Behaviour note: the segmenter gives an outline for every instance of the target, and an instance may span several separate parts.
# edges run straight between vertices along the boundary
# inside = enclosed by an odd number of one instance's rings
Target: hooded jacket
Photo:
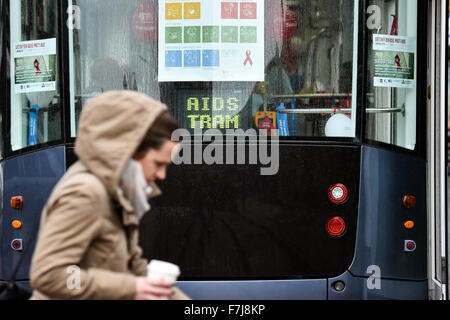
[[[31,284],[34,290],[32,299],[133,299],[136,294],[136,276],[146,276],[147,260],[141,258],[142,251],[138,244],[138,232],[139,218],[135,213],[130,201],[124,195],[128,192],[118,192],[121,173],[157,117],[167,109],[165,105],[152,99],[145,95],[134,91],[111,91],[90,100],[84,108],[80,120],[76,142],[75,152],[79,159],[76,163],[72,165],[55,187],[43,210],[40,223],[40,229],[30,271]],[[154,183],[151,197],[161,193]]]

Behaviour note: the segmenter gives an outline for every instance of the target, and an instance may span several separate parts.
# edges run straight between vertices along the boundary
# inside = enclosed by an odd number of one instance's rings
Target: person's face
[[[162,145],[159,150],[151,149],[147,152],[143,158],[135,160],[141,164],[146,181],[148,185],[157,180],[164,180],[166,177],[166,173],[167,167],[172,161],[172,153],[174,149],[179,143],[168,140],[166,140]]]

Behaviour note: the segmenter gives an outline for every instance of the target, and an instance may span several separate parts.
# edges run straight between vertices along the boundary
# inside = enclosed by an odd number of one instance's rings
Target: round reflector
[[[328,194],[329,198],[333,203],[338,203],[336,204],[342,203],[346,200],[348,196],[348,192],[346,186],[340,183],[338,183],[333,185],[329,188]]]
[[[326,224],[326,229],[329,235],[335,237],[341,236],[345,231],[346,225],[344,220],[340,217],[335,217],[329,218]]]

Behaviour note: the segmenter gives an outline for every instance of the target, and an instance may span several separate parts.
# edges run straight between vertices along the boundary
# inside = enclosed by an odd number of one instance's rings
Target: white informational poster
[[[15,43],[13,47],[14,51],[12,60],[14,73],[14,78],[15,92],[18,93],[41,92],[46,91],[56,91],[56,38],[52,38],[50,39],[34,40]]]
[[[373,34],[374,74],[374,86],[379,87],[413,88],[415,87],[415,65],[416,39],[411,37],[385,35]]]
[[[158,78],[159,82],[202,81],[264,81],[264,0],[166,0],[159,0],[159,31]]]

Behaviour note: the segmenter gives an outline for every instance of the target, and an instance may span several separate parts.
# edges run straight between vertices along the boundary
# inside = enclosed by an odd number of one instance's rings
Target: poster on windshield
[[[13,48],[14,52],[13,60],[14,66],[14,77],[15,93],[22,93],[52,91],[56,90],[56,38],[51,39],[35,40],[15,43]]]
[[[374,86],[379,87],[413,88],[415,87],[415,62],[416,38],[397,36],[383,35],[373,34],[374,78]]]
[[[264,81],[264,0],[231,1],[213,0],[160,0],[159,11],[158,78],[159,82],[202,81]]]

